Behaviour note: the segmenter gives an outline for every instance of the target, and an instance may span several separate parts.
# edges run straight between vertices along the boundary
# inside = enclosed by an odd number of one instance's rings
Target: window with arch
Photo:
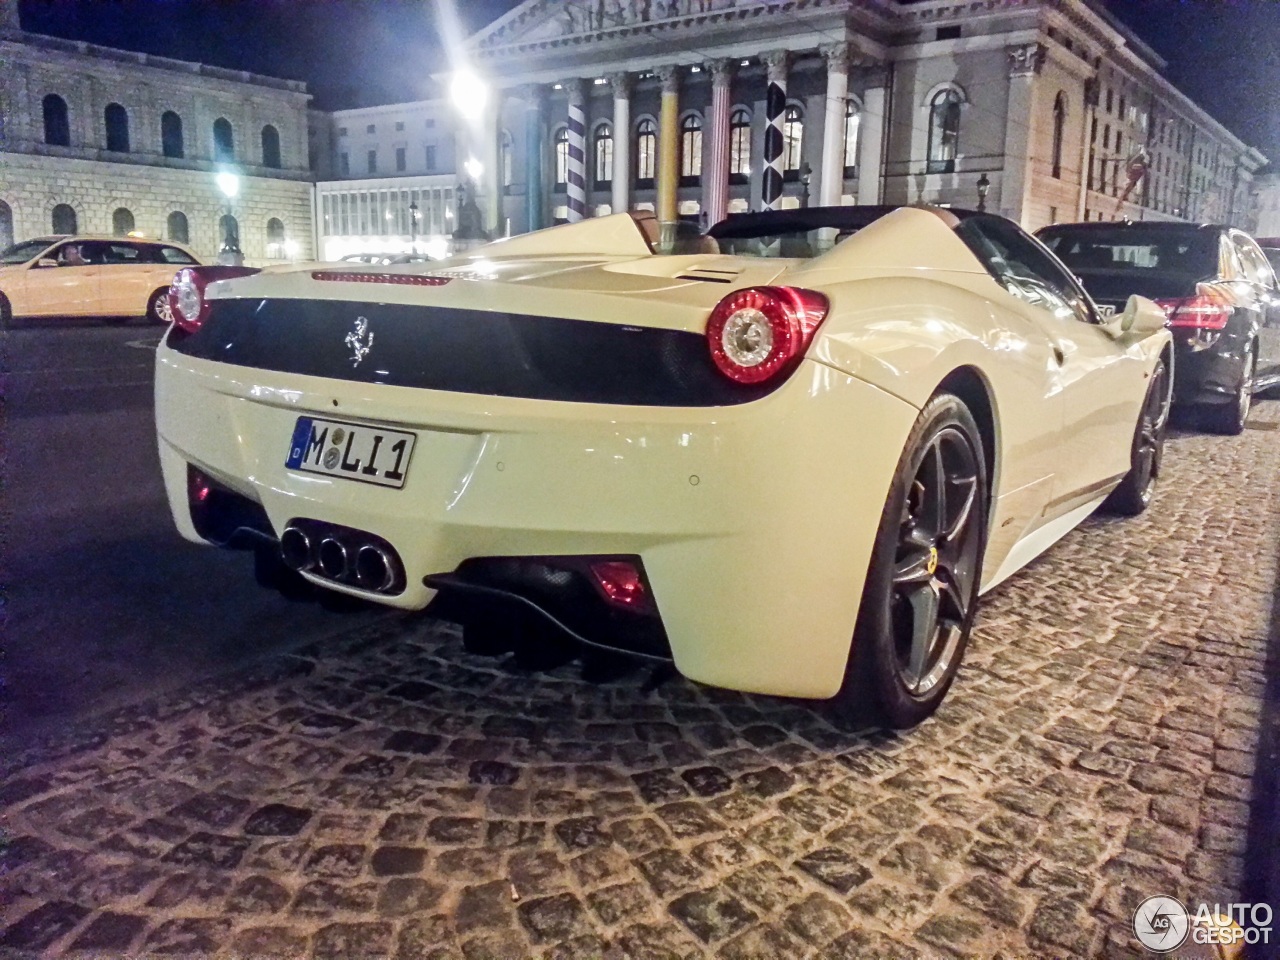
[[[6,249],[14,243],[13,220],[11,207],[4,201],[0,199],[0,250]]]
[[[166,111],[161,118],[161,135],[163,156],[171,158],[183,158],[185,154],[182,120],[175,111]]]
[[[638,123],[636,129],[636,184],[643,187],[652,186],[656,173],[657,128],[653,119],[645,118]]]
[[[703,137],[703,120],[698,114],[690,114],[681,121],[681,138],[680,185],[685,186],[693,186],[699,183],[702,171]]]
[[[128,114],[125,108],[116,102],[107,105],[104,111],[104,117],[106,140],[106,147],[107,151],[126,153],[130,151]]]
[[[273,258],[282,258],[285,254],[285,246],[286,236],[284,223],[281,219],[274,217],[267,219],[266,228],[267,256]]]
[[[1062,178],[1062,158],[1066,112],[1066,93],[1060,91],[1056,96],[1053,109],[1052,160],[1052,176],[1058,179]]]
[[[189,222],[184,212],[174,211],[168,215],[166,223],[166,231],[167,239],[181,243],[189,243]]]
[[[730,183],[747,183],[749,178],[751,167],[751,115],[745,108],[738,108],[731,113],[729,134],[730,156]]]
[[[844,175],[845,179],[857,177],[858,154],[860,142],[860,108],[853,100],[847,100],[846,105],[844,127]]]
[[[77,215],[74,208],[68,204],[60,203],[53,207],[51,214],[52,233],[62,235],[75,235],[78,231]]]
[[[269,123],[262,128],[261,136],[262,142],[262,160],[263,166],[279,169],[282,165],[281,158],[280,136],[277,128]]]
[[[566,126],[561,126],[555,131],[554,140],[555,170],[555,190],[559,192],[567,191],[569,162],[569,134]]]
[[[235,217],[229,214],[225,214],[219,218],[219,232],[225,245],[235,249],[239,249],[239,233],[238,222]]]
[[[135,220],[133,214],[129,209],[122,207],[116,209],[112,215],[112,230],[113,236],[120,237],[127,236],[135,230]]]
[[[510,131],[504,129],[501,134],[500,147],[499,167],[501,175],[501,185],[505,188],[509,188],[514,180],[514,138]]]
[[[49,94],[43,98],[43,110],[44,140],[46,144],[60,146],[70,146],[70,131],[68,109],[65,99],[56,94]]]
[[[595,128],[592,145],[593,165],[593,178],[596,189],[604,189],[611,186],[613,175],[613,138],[611,126],[605,122]]]
[[[235,158],[234,141],[232,125],[226,118],[218,118],[213,125],[214,151],[214,159],[218,162],[232,162]]]
[[[950,88],[936,93],[930,103],[928,145],[927,173],[954,173],[958,149],[962,98],[957,90]]]
[[[789,174],[792,180],[798,177],[802,159],[804,114],[800,106],[790,105],[785,108],[783,119],[783,150],[782,157],[784,174]]]

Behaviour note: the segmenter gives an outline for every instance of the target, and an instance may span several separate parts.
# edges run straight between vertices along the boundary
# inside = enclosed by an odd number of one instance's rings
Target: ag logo
[[[1167,953],[1178,948],[1186,941],[1190,927],[1190,918],[1186,909],[1179,900],[1168,896],[1153,896],[1139,903],[1133,918],[1134,934],[1143,946],[1156,953]]]
[[[375,336],[369,329],[369,320],[364,317],[357,317],[353,330],[347,334],[344,342],[352,351],[351,358],[354,366],[358,366],[370,350]]]

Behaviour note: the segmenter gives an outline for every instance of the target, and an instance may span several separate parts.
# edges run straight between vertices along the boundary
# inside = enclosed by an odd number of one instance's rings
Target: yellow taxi
[[[130,237],[52,236],[19,242],[0,253],[0,320],[7,325],[13,318],[74,317],[128,318],[145,316],[151,322],[167,324],[173,320],[166,293],[176,270],[201,263],[190,250],[177,243]]]

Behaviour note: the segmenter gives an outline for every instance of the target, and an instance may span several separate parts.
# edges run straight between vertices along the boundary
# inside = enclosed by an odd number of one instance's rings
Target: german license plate
[[[403,487],[416,437],[413,433],[359,424],[306,417],[298,417],[285,466],[289,469],[349,479],[394,488]]]

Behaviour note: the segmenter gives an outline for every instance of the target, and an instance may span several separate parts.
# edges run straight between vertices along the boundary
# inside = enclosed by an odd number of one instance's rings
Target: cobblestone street
[[[677,678],[647,692],[644,673],[589,683],[574,664],[531,674],[504,659],[467,655],[456,627],[422,616],[386,621],[240,675],[122,710],[8,758],[0,790],[5,840],[0,850],[0,955],[372,958],[855,958],[1139,956],[1129,923],[1137,902],[1156,893],[1212,902],[1237,900],[1246,867],[1252,776],[1259,741],[1280,514],[1280,402],[1262,402],[1239,439],[1180,432],[1171,437],[1156,505],[1138,520],[1094,519],[986,598],[964,668],[942,711],[914,732],[844,730],[820,705],[711,691]]]

